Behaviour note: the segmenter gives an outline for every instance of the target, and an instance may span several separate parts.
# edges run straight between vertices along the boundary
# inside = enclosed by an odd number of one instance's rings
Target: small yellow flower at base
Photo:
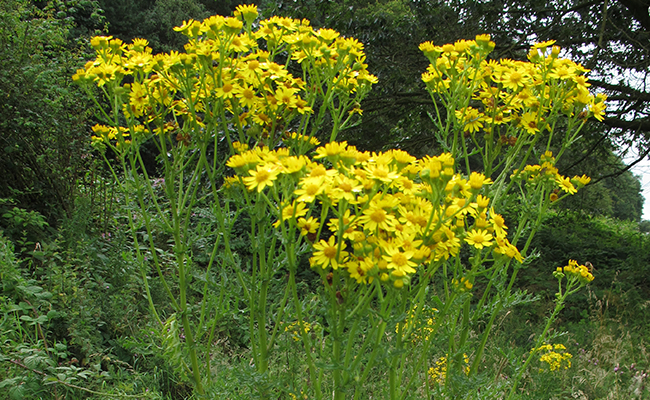
[[[593,275],[588,267],[584,265],[580,265],[574,260],[569,260],[568,265],[563,268],[563,272],[569,277],[577,278],[582,284],[586,284],[594,280],[594,276]]]
[[[566,347],[561,344],[545,344],[536,349],[534,348],[530,351],[539,351],[543,352],[539,360],[543,363],[547,363],[549,372],[554,372],[563,369],[567,369],[571,367],[571,362],[572,354],[565,351]],[[540,371],[544,371],[543,367]]]

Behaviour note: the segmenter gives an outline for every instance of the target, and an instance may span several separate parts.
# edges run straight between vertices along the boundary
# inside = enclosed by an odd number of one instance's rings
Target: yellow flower
[[[477,207],[480,209],[484,209],[488,207],[490,199],[484,196],[480,195],[478,195],[476,201]]]
[[[471,290],[473,288],[473,284],[468,280],[464,277],[462,277],[459,282],[457,279],[452,279],[452,283],[457,289],[458,290],[464,292]]]
[[[482,249],[484,247],[488,247],[492,245],[493,236],[485,230],[478,229],[474,229],[466,233],[465,241],[468,243],[478,249]]]
[[[327,157],[333,157],[338,156],[345,152],[347,146],[347,142],[332,142],[328,143],[323,146],[316,149],[316,154],[313,159],[321,159]]]
[[[336,203],[342,199],[344,199],[350,203],[354,203],[356,196],[362,192],[363,186],[356,180],[348,177],[344,175],[337,175],[334,179],[331,192],[328,193],[331,200]]]
[[[279,87],[275,93],[275,97],[280,104],[283,104],[288,107],[292,107],[296,106],[297,98],[295,95],[298,89],[283,87]]]
[[[604,119],[606,104],[603,102],[599,102],[601,103],[590,104],[589,109],[590,111],[597,120],[601,121],[605,120]]]
[[[306,215],[308,211],[306,208],[305,203],[299,202],[293,202],[295,203],[285,206],[282,210],[281,219],[275,222],[273,226],[277,228],[281,222],[288,219],[301,217]]]
[[[233,90],[242,105],[249,107],[249,109],[254,107],[255,105],[260,99],[256,97],[256,93],[252,87],[246,85],[237,87]]]
[[[359,283],[372,283],[373,277],[368,275],[368,271],[374,266],[369,259],[363,259],[361,260],[353,260],[346,263],[346,267],[351,278],[355,279]]]
[[[552,45],[556,43],[556,41],[554,40],[548,40],[548,41],[536,43],[533,46],[534,49],[545,49]]]
[[[224,79],[222,86],[215,89],[215,94],[218,98],[231,99],[241,90],[240,88],[231,82]]]
[[[326,42],[330,42],[334,40],[340,36],[339,32],[335,31],[336,30],[322,28],[315,32],[316,36],[325,41]]]
[[[583,174],[581,177],[577,176],[574,176],[571,180],[573,184],[579,188],[580,188],[590,183],[591,179],[591,178]]]
[[[319,221],[312,217],[307,218],[309,219],[301,218],[298,219],[298,226],[301,230],[301,235],[306,236],[304,235],[316,233],[316,230],[321,226]],[[301,204],[305,203],[298,203]]]
[[[249,190],[253,191],[253,190],[257,189],[257,192],[261,192],[266,186],[273,186],[273,182],[278,176],[279,172],[275,166],[271,165],[258,165],[255,171],[248,171],[251,176],[243,178],[244,182]]]
[[[580,265],[574,260],[569,260],[568,265],[563,268],[564,273],[568,275],[578,279],[584,284],[588,283],[594,280],[594,277],[589,268],[584,265]]]
[[[486,178],[482,173],[473,172],[470,174],[469,181],[469,186],[470,186],[472,190],[479,190],[481,189],[483,185],[485,185],[493,183],[491,179],[490,178]]]
[[[392,270],[391,275],[397,278],[402,278],[417,271],[413,268],[417,266],[417,264],[411,260],[414,255],[414,251],[400,251],[397,247],[389,246],[383,249],[387,255],[383,255],[383,257],[388,263],[387,267]]]
[[[359,224],[363,225],[365,230],[372,232],[376,232],[377,229],[381,229],[387,231],[394,231],[397,221],[394,215],[388,212],[377,202],[372,202],[368,208],[363,211],[363,215],[359,219]]]
[[[556,176],[556,181],[558,185],[563,191],[568,193],[571,194],[575,194],[577,191],[569,178],[566,177]]]
[[[507,229],[504,218],[500,215],[495,213],[493,207],[490,211],[490,221],[496,233],[496,236],[502,238],[506,237],[507,233],[506,231]]]
[[[532,113],[526,113],[521,116],[520,126],[524,128],[529,134],[534,134],[539,131],[537,120],[538,116]]]
[[[464,124],[463,132],[468,132],[472,133],[476,132],[483,127],[482,120],[484,119],[484,115],[477,110],[469,106],[467,109],[456,110],[455,112],[456,118]]]
[[[540,362],[548,364],[549,371],[553,372],[562,369],[567,369],[571,367],[571,359],[573,356],[569,353],[562,350],[566,350],[565,346],[561,344],[549,345],[551,344],[545,344],[536,349],[534,348],[530,351],[540,351],[544,353],[540,357]]]
[[[258,164],[261,160],[259,156],[253,152],[249,151],[244,153],[240,154],[233,155],[228,161],[226,165],[231,168],[236,169],[242,168],[254,165]]]
[[[237,16],[241,16],[245,22],[250,23],[254,22],[258,15],[257,6],[253,5],[246,5],[242,4],[237,6],[234,15]]]
[[[391,183],[399,177],[399,174],[392,169],[388,164],[373,163],[365,167],[365,170],[369,173],[368,178],[371,179],[375,179],[387,183]]]
[[[306,202],[310,203],[314,201],[317,195],[321,194],[325,189],[325,176],[318,176],[316,177],[307,177],[302,179],[300,183],[300,189],[295,190],[294,194],[298,196],[297,201],[300,202]]]
[[[344,263],[349,253],[343,250],[347,247],[344,241],[339,244],[335,243],[335,237],[331,236],[327,242],[321,239],[318,243],[313,244],[314,249],[316,250],[310,260],[310,266],[319,266],[324,269],[331,265],[334,270],[336,270],[340,264]],[[340,250],[338,249],[340,244]]]
[[[530,78],[524,71],[516,69],[508,69],[504,74],[501,80],[501,82],[505,88],[512,89],[510,90],[517,91],[521,87],[527,86],[527,82]]]

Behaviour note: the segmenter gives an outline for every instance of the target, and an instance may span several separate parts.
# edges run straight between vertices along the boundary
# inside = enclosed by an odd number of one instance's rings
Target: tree
[[[154,1],[142,0],[99,0],[100,6],[105,12],[108,25],[108,33],[127,42],[135,38],[145,38],[149,41],[154,53],[165,52],[172,50],[181,50],[186,41],[185,36],[173,31],[173,27],[182,25],[183,21],[191,19],[201,20],[213,14],[230,15],[239,2],[232,1],[188,0],[158,0]]]
[[[74,22],[62,8],[49,2],[40,9],[34,6],[32,2],[21,0],[9,0],[0,3],[0,112],[0,171],[0,198],[11,198],[18,207],[40,212],[47,217],[51,225],[55,225],[58,219],[70,212],[73,207],[77,178],[84,173],[89,141],[87,140],[89,103],[76,86],[72,85],[71,75],[83,62],[80,49],[74,41],[70,41],[70,32]]]
[[[586,191],[603,198],[602,213],[637,220],[641,208],[637,182],[629,175],[614,183],[613,177],[624,173],[628,168],[611,154],[630,145],[638,146],[640,155],[648,156],[650,133],[648,119],[650,92],[639,85],[646,77],[650,59],[647,30],[644,26],[648,1],[627,1],[623,2],[576,0],[567,2],[502,0],[490,2],[464,0],[430,1],[381,0],[348,0],[341,2],[312,0],[307,2],[261,1],[268,14],[278,14],[310,19],[314,25],[332,27],[349,36],[358,37],[365,45],[371,71],[379,77],[379,82],[362,105],[364,112],[363,124],[347,133],[347,140],[364,148],[398,147],[419,155],[437,150],[431,134],[434,128],[430,121],[431,101],[419,77],[429,63],[418,49],[420,43],[430,40],[437,44],[449,43],[461,39],[470,39],[480,33],[490,33],[497,46],[493,54],[495,58],[525,59],[530,45],[537,41],[554,40],[564,49],[564,55],[591,68],[590,81],[597,91],[607,93],[611,102],[604,122],[592,122],[583,129],[583,146],[568,157],[571,161],[565,164],[571,170],[562,172],[589,175],[596,181],[607,176],[606,185]],[[611,197],[613,186],[618,186],[618,193],[631,193],[633,206],[624,212],[616,209],[629,206],[631,198],[615,202]],[[611,164],[608,168],[596,167],[593,161]]]

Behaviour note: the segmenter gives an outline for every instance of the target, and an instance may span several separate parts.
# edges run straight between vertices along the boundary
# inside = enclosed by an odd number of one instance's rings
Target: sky
[[[650,160],[645,159],[640,162],[631,169],[632,173],[640,178],[641,182],[642,194],[645,199],[642,220],[650,220]],[[634,156],[629,156],[624,158],[624,162],[629,163],[634,160]]]

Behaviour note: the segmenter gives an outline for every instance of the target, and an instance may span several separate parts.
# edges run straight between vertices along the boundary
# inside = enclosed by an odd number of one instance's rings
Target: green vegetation
[[[604,72],[613,65],[636,71],[645,65],[645,52],[632,61],[607,43],[638,46],[650,27],[633,2],[595,2],[539,6],[536,2],[345,1],[259,1],[260,10],[234,2],[188,1],[48,1],[8,0],[0,5],[0,263],[0,397],[15,399],[392,398],[649,399],[650,238],[639,183],[615,154],[629,141],[643,150],[645,93],[630,82],[612,83]],[[591,87],[584,85],[581,67],[564,60],[568,76],[556,75],[562,56],[595,69]],[[531,36],[536,41],[558,39],[566,55],[547,44],[528,54]],[[591,49],[565,31],[561,19],[569,18]],[[481,64],[484,59],[512,58],[524,62]],[[276,15],[310,19],[313,29],[290,18],[266,19]],[[234,18],[187,22],[236,11]],[[602,90],[617,102],[602,110]],[[526,14],[526,18],[499,18],[504,12]],[[538,102],[519,100],[524,89]]]

